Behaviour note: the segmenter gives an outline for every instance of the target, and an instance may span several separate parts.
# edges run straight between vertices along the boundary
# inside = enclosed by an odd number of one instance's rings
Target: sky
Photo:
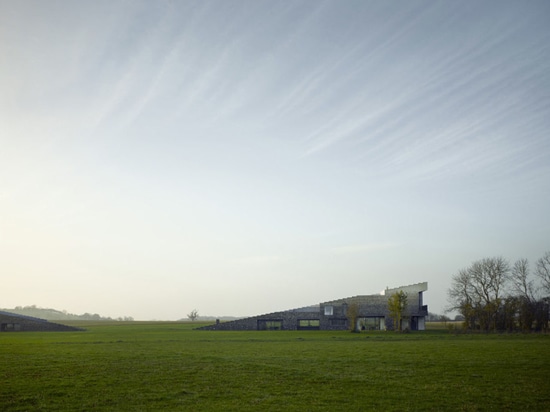
[[[527,258],[532,264],[550,249],[550,3],[546,1],[248,1],[0,1],[0,282],[3,291],[0,308],[30,305],[112,317],[131,316],[137,319],[178,320],[196,308],[201,316],[246,316],[289,309],[426,281],[425,303],[433,313],[444,313],[452,275],[484,257]]]

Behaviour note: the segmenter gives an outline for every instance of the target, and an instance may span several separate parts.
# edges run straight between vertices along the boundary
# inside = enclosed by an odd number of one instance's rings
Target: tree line
[[[550,252],[546,252],[535,264],[533,271],[527,259],[520,259],[513,264],[501,257],[487,258],[473,262],[469,267],[461,270],[453,276],[451,286],[448,290],[448,312],[458,311],[464,320],[464,327],[470,330],[493,331],[548,331],[548,325],[550,318]]]

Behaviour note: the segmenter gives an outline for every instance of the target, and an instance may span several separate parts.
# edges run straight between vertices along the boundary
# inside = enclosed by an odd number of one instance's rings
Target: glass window
[[[334,319],[330,319],[330,324],[333,326],[346,326],[347,324],[347,319],[342,319],[335,318],[337,319],[332,318]]]
[[[282,328],[282,320],[258,320],[258,329],[261,330],[281,330]]]
[[[333,306],[325,306],[324,309],[324,315],[327,316],[332,316],[333,314]]]
[[[363,318],[359,318],[358,320],[361,330],[384,330],[385,328],[385,321],[384,317],[367,317]]]
[[[298,321],[298,324],[299,328],[310,329],[318,329],[320,326],[320,321],[317,319],[302,319]]]

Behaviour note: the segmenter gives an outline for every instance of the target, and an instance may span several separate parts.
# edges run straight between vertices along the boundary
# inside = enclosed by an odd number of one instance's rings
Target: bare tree
[[[446,311],[458,311],[465,320],[465,327],[470,329],[495,330],[547,331],[550,318],[550,297],[543,297],[545,292],[550,293],[550,252],[547,252],[543,257],[537,261],[535,274],[542,284],[542,288],[537,288],[537,279],[532,277],[527,259],[517,260],[511,268],[507,261],[500,257],[483,259],[473,263],[467,268],[460,271],[453,277],[451,286],[448,290],[449,305]]]
[[[508,278],[510,269],[507,261],[501,257],[495,258],[486,258],[476,262],[470,267],[469,272],[472,277],[472,284],[476,294],[481,304],[480,309],[478,314],[481,327],[486,330],[497,330],[497,315],[500,306],[502,302],[502,298]]]
[[[450,302],[449,310],[458,310],[466,320],[466,326],[470,328],[479,327],[486,330],[497,330],[497,319],[499,310],[502,305],[510,270],[508,262],[499,256],[495,258],[486,258],[475,262],[469,267],[460,271],[453,279],[451,287],[448,291]]]
[[[195,309],[193,309],[187,316],[190,320],[194,322],[198,317],[199,315],[197,310]]]
[[[449,305],[446,310],[447,312],[458,311],[463,318],[467,327],[473,329],[476,323],[475,309],[479,303],[475,300],[475,292],[472,283],[472,279],[469,273],[468,269],[462,269],[457,274],[452,277],[452,284],[448,291]]]
[[[533,280],[530,277],[529,263],[526,258],[516,261],[511,270],[511,274],[510,278],[512,283],[512,289],[513,295],[508,297],[505,302],[504,314],[506,319],[504,321],[506,330],[511,331],[515,329],[517,324],[521,330],[526,331],[531,330],[535,318],[537,303],[537,299],[535,296]]]
[[[546,293],[550,293],[550,251],[547,251],[544,256],[537,261],[536,266],[536,274],[540,279],[542,288]]]
[[[511,278],[514,293],[518,295],[531,301],[536,300],[534,292],[534,288],[533,281],[530,277],[529,263],[527,259],[521,259],[515,262],[511,270]]]

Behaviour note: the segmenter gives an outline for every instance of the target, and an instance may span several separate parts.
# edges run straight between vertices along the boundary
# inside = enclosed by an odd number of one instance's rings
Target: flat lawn
[[[357,334],[345,332],[307,331],[217,332],[192,330],[196,324],[153,322],[111,323],[80,323],[86,332],[0,333],[0,410],[7,411],[98,411],[166,411],[189,410],[237,411],[250,410],[266,411],[465,410],[528,410],[537,411],[550,410],[550,335],[524,334],[496,335],[455,335],[443,330],[398,334],[391,332],[372,332]]]

